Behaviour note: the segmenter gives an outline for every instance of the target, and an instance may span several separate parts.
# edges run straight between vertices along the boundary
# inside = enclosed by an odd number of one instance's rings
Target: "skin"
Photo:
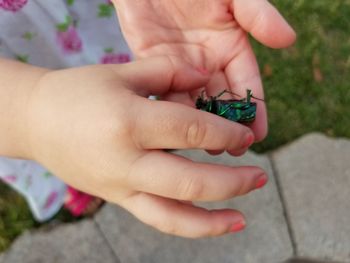
[[[241,213],[232,209],[208,210],[193,205],[191,201],[212,201],[223,200],[247,193],[264,185],[267,180],[266,174],[258,167],[234,167],[194,162],[161,150],[195,148],[217,153],[225,150],[234,155],[243,154],[254,139],[258,141],[264,138],[267,132],[266,110],[263,104],[258,105],[257,119],[250,128],[184,105],[192,105],[201,87],[206,87],[208,95],[215,95],[225,88],[244,96],[246,88],[251,88],[255,97],[264,98],[258,67],[245,32],[250,33],[265,45],[275,48],[286,47],[294,42],[295,33],[272,6],[265,0],[216,0],[154,0],[142,1],[114,0],[124,32],[133,51],[141,58],[150,57],[154,58],[120,66],[103,65],[58,71],[51,71],[0,59],[0,137],[7,140],[0,142],[0,155],[31,159],[41,163],[69,184],[79,189],[120,205],[144,222],[166,233],[192,238],[219,235],[244,228],[245,220]],[[159,95],[170,101],[150,101],[144,98],[151,94]]]
[[[247,32],[263,44],[272,48],[284,48],[294,43],[296,36],[293,30],[273,6],[266,0],[154,0],[133,1],[127,0],[114,0],[123,32],[133,52],[140,58],[162,55],[168,55],[181,57],[197,68],[210,75],[210,80],[206,87],[207,94],[213,96],[226,89],[245,97],[247,89],[251,89],[256,97],[263,99],[264,95],[258,65],[247,36]],[[255,136],[255,141],[261,141],[267,135],[267,118],[265,104],[258,100],[257,119],[251,126]],[[164,95],[166,99],[192,105],[200,92],[199,90],[187,92],[170,92]],[[238,155],[242,152],[232,151],[232,155]],[[212,151],[212,153],[220,153],[220,151]],[[231,97],[226,94],[226,98]]]
[[[224,200],[247,193],[262,186],[268,180],[265,172],[257,167],[233,167],[222,165],[195,162],[162,150],[175,149],[245,150],[254,136],[249,128],[206,112],[199,111],[181,103],[162,101],[152,101],[147,98],[149,94],[163,95],[172,92],[188,92],[204,85],[209,81],[208,77],[177,57],[164,56],[147,59],[124,65],[100,65],[64,70],[51,71],[20,63],[0,59],[0,138],[7,138],[0,142],[0,155],[35,160],[42,164],[67,183],[83,191],[117,204],[129,211],[142,221],[166,233],[192,238],[221,235],[231,230],[240,231],[245,225],[244,217],[240,212],[230,209],[223,209],[210,211],[193,205],[191,201],[211,201]]]

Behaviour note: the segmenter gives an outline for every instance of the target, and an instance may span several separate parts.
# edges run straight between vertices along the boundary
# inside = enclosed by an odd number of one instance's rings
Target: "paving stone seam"
[[[121,263],[121,261],[116,253],[113,248],[108,239],[105,235],[103,231],[100,227],[100,225],[96,222],[95,218],[93,218],[93,222],[96,228],[99,232],[101,235],[101,236],[103,239],[107,244],[112,253],[115,260],[115,263]]]
[[[280,180],[279,175],[275,166],[274,160],[272,156],[272,153],[268,154],[266,154],[270,162],[271,167],[273,175],[275,179],[276,187],[279,198],[282,205],[283,215],[284,218],[287,226],[288,235],[292,246],[293,254],[293,258],[297,257],[298,254],[296,241],[294,231],[290,220],[285,198],[283,192],[282,186]]]

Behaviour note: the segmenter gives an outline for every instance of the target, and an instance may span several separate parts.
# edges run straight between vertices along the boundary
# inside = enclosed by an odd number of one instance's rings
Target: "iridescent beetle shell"
[[[257,105],[255,102],[251,102],[251,98],[255,98],[252,94],[251,90],[247,90],[247,97],[243,99],[239,100],[232,99],[226,100],[219,100],[217,99],[225,93],[232,93],[224,89],[224,91],[217,95],[208,99],[204,99],[203,93],[197,98],[196,103],[196,108],[205,111],[212,113],[227,119],[233,121],[241,123],[251,123],[255,120],[256,114]]]

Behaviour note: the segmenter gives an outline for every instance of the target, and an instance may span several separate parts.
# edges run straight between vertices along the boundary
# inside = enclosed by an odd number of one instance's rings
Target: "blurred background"
[[[306,133],[313,131],[319,131],[329,136],[350,138],[350,0],[330,0],[326,1],[308,0],[296,0],[292,1],[272,0],[271,2],[279,9],[296,31],[298,36],[296,44],[291,48],[283,50],[271,50],[253,41],[263,79],[268,110],[270,131],[266,140],[253,148],[256,152],[263,152],[270,151]]]
[[[264,84],[269,117],[269,134],[265,141],[254,146],[253,150],[260,153],[266,153],[292,141],[296,138],[312,131],[318,131],[333,137],[345,137],[350,138],[350,0],[295,0],[291,1],[279,0],[270,1],[276,6],[294,28],[298,36],[297,42],[293,47],[283,50],[274,50],[267,48],[252,40],[254,49],[257,55]],[[25,230],[40,226],[33,219],[24,200],[0,182],[0,252],[6,249],[14,239]],[[60,222],[77,220],[72,218],[62,211],[52,220]]]

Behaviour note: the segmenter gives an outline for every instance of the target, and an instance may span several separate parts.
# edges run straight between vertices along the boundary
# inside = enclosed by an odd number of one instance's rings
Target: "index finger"
[[[200,70],[198,70],[188,63],[177,57],[168,55],[170,56],[165,56],[153,57],[136,61],[131,63],[121,65],[108,65],[114,69],[119,69],[115,72],[128,84],[129,89],[133,90],[138,94],[143,96],[156,95],[162,95],[170,92],[182,92],[200,88],[206,85],[209,80],[209,74],[205,74]]]
[[[210,113],[204,112],[179,103],[160,101],[151,101],[143,98],[139,98],[138,104],[142,106],[134,114],[135,123],[133,131],[133,139],[144,149],[193,149],[218,150],[230,150],[247,148],[254,140],[254,136],[251,130],[245,126],[225,119]]]

